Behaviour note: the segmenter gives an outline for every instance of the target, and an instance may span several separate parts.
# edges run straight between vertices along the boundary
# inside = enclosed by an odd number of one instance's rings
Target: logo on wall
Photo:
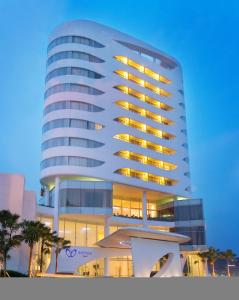
[[[79,250],[78,254],[83,257],[87,257],[93,254],[91,253],[93,252],[87,251],[83,251]]]
[[[67,257],[71,258],[75,257],[75,256],[77,253],[77,249],[72,249],[68,248],[65,250]]]
[[[68,258],[73,258],[77,255],[76,254],[81,257],[85,258],[92,255],[93,253],[90,251],[82,250],[67,248],[66,250],[65,248],[65,253]]]

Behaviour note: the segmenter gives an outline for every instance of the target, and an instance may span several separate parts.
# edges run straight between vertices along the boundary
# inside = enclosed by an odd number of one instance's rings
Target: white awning
[[[184,235],[179,234],[165,231],[154,230],[152,229],[140,227],[141,228],[131,227],[127,227],[119,229],[118,230],[99,241],[96,244],[101,247],[108,248],[131,248],[131,241],[130,241],[132,237],[136,238],[156,240],[165,241],[169,242],[184,243],[190,240],[190,238]]]

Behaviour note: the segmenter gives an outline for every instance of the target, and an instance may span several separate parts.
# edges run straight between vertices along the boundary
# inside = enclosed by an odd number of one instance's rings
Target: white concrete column
[[[143,226],[146,227],[147,227],[147,192],[145,191],[143,191],[142,200],[142,210],[143,222]]]
[[[45,205],[49,206],[50,205],[49,200],[49,190],[48,186],[45,186],[45,197],[46,201]]]
[[[108,216],[105,217],[104,230],[104,237],[108,236],[110,233],[110,217]],[[109,257],[105,257],[107,258],[104,258],[104,276],[109,276]]]
[[[58,235],[58,230],[59,224],[58,226],[59,220],[59,200],[60,184],[60,177],[57,176],[55,179],[55,183],[54,198],[54,215],[53,226],[53,230],[57,232]]]

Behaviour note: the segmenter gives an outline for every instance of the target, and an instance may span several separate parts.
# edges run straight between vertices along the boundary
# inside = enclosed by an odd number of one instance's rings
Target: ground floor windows
[[[82,247],[92,247],[96,246],[96,242],[104,238],[104,225],[86,223],[80,222],[64,219],[60,219],[59,222],[59,236],[63,237],[71,242],[71,246],[73,247],[77,246]],[[121,227],[115,226],[110,226],[110,234],[118,230]]]
[[[96,246],[95,243],[100,240],[104,237],[104,226],[102,225],[88,224],[62,219],[63,220],[59,220],[59,235],[63,237],[71,242],[71,246],[92,247]]]
[[[120,257],[110,257],[109,260],[109,276],[112,277],[132,277],[133,275],[133,268],[132,257],[130,256],[124,256]],[[100,277],[104,276],[104,259],[98,259],[100,260],[95,260],[85,264],[85,265],[81,266],[77,269],[77,273],[82,276],[87,277]]]
[[[104,259],[98,259],[100,260],[95,260],[85,264],[77,269],[77,274],[81,275],[79,276],[90,277],[100,277],[104,276]]]

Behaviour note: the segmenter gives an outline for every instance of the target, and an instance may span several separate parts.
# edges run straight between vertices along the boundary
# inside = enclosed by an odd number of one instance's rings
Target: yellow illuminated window
[[[121,157],[125,159],[132,160],[145,164],[149,165],[166,170],[174,170],[177,166],[174,164],[166,162],[159,160],[140,154],[128,151],[122,150],[117,152],[116,151],[115,155]]]
[[[131,81],[141,86],[146,88],[159,95],[166,97],[168,97],[172,95],[171,93],[148,82],[126,71],[120,70],[116,70],[115,73],[126,79]]]
[[[167,84],[171,84],[171,80],[170,80],[166,77],[157,73],[150,69],[145,67],[134,61],[124,56],[115,56],[115,60],[116,59],[124,64],[128,65],[142,73],[143,73],[152,78],[163,83]]]
[[[170,155],[175,154],[176,152],[175,150],[162,146],[146,140],[141,139],[137,137],[127,134],[118,134],[114,136],[114,138],[129,143],[134,144],[142,148],[146,148],[163,154]]]
[[[116,101],[115,103],[125,109],[136,113],[140,115],[148,118],[158,123],[160,123],[166,125],[172,125],[173,123],[173,121],[169,120],[169,119],[162,116],[149,111],[142,108],[138,106],[133,104],[126,101]]]
[[[167,111],[169,111],[173,109],[174,108],[170,106],[153,98],[149,97],[149,96],[139,92],[126,86],[119,85],[121,86],[115,86],[116,89],[119,90],[124,93],[134,97],[143,102],[145,102],[153,106],[161,109]]]
[[[158,129],[145,124],[132,119],[127,117],[119,117],[114,119],[115,121],[123,124],[123,125],[132,127],[140,131],[151,134],[158,137],[162,139],[172,139],[176,137],[173,135]]]
[[[132,169],[126,168],[122,168],[117,170],[116,169],[115,173],[125,176],[132,177],[145,181],[148,181],[156,183],[160,185],[166,185],[171,186],[177,184],[177,181],[175,180],[160,176],[156,175],[150,173]]]

